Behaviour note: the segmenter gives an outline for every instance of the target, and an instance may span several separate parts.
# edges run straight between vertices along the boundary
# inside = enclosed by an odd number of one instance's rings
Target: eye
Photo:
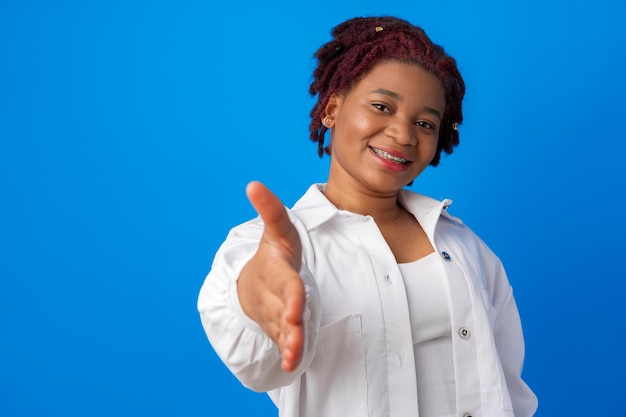
[[[420,127],[427,129],[434,130],[435,128],[432,124],[426,121],[417,121],[415,124]]]
[[[386,113],[390,113],[391,111],[389,107],[383,104],[379,103],[373,103],[372,106],[381,111]]]

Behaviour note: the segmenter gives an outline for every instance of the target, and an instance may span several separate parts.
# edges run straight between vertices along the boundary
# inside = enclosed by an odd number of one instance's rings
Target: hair
[[[310,113],[310,139],[318,144],[318,154],[321,158],[324,153],[330,155],[331,151],[330,146],[324,146],[324,140],[327,129],[322,122],[325,108],[332,94],[346,92],[369,72],[378,62],[393,60],[415,64],[437,77],[443,86],[446,106],[440,129],[436,154],[429,165],[438,166],[442,151],[449,155],[459,143],[459,134],[456,128],[462,121],[462,100],[465,93],[465,84],[457,68],[455,59],[445,53],[442,47],[432,42],[423,29],[399,18],[388,16],[382,17],[359,17],[348,20],[334,27],[331,32],[333,39],[320,47],[313,56],[317,59],[317,66],[313,72],[313,80],[308,91],[312,97],[318,96],[317,101]]]

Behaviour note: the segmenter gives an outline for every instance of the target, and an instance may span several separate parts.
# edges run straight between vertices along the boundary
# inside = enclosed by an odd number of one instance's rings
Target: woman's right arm
[[[319,295],[314,280],[307,268],[303,266],[299,234],[279,199],[260,183],[254,182],[247,187],[248,197],[261,218],[234,228],[218,251],[211,270],[202,286],[198,301],[198,307],[204,329],[212,345],[222,360],[244,385],[256,391],[266,391],[290,384],[303,373],[312,360],[320,321]]]

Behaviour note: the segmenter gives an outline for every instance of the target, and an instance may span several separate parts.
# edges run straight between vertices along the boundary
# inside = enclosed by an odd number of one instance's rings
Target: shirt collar
[[[452,204],[452,200],[446,199],[440,201],[402,188],[398,197],[400,204],[413,214],[420,224],[427,235],[433,240],[436,226],[441,217],[446,218],[455,223],[462,224],[461,219],[451,215],[447,211],[448,207]]]
[[[462,223],[461,220],[449,214],[446,209],[452,204],[452,200],[447,199],[440,201],[405,189],[401,189],[399,195],[399,202],[410,212],[414,215],[428,235],[432,236],[437,222],[441,216],[447,218],[456,223]],[[331,203],[324,195],[325,184],[312,184],[307,191],[293,206],[292,211],[304,225],[308,231],[315,229],[329,220],[340,212],[338,208]]]
[[[308,232],[326,222],[339,213],[339,209],[330,202],[325,196],[323,192],[325,188],[325,184],[312,184],[305,194],[293,206],[292,211],[304,225]]]

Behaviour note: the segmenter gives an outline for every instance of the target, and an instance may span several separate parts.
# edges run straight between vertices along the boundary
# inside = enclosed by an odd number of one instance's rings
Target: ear
[[[323,117],[330,116],[335,119],[340,108],[342,103],[342,96],[340,96],[335,93],[332,93],[324,109]]]

